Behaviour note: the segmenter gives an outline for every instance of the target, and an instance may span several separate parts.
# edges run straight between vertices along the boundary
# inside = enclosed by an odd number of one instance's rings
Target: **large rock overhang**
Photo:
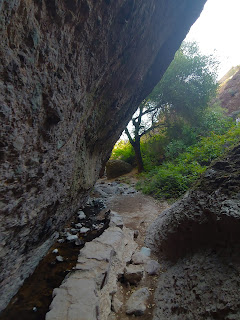
[[[62,225],[85,200],[88,192],[96,180],[101,167],[108,157],[113,146],[138,105],[160,79],[191,26],[202,10],[205,0],[140,0],[136,1],[132,0],[2,0],[0,4],[0,45],[1,73],[0,83],[1,125],[1,205],[0,226],[1,233],[0,256],[1,273],[0,280],[0,310],[3,309],[25,279],[34,269],[41,258],[46,252]]]

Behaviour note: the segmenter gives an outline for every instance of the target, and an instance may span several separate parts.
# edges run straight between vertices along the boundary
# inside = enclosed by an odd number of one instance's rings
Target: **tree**
[[[138,169],[138,172],[142,172],[144,168],[141,152],[141,147],[140,145],[141,137],[157,128],[170,126],[173,121],[180,119],[190,123],[197,123],[206,107],[210,98],[215,94],[217,87],[217,80],[216,82],[218,63],[212,55],[204,55],[200,53],[198,45],[195,42],[189,43],[184,42],[176,53],[174,59],[160,81],[149,96],[141,103],[130,121],[132,129],[129,129],[130,125],[124,130],[134,150]]]

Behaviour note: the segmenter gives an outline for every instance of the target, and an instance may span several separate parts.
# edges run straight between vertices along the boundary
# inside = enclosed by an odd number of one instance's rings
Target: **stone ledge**
[[[54,289],[53,296],[53,300],[50,306],[50,310],[46,316],[46,320],[89,320],[106,319],[110,313],[112,296],[117,286],[118,275],[123,273],[126,263],[130,261],[131,257],[137,246],[134,240],[134,233],[129,229],[124,227],[121,229],[115,226],[109,228],[99,237],[90,242],[86,243],[85,247],[81,250],[75,270],[65,279],[60,288]],[[118,224],[121,217],[117,216]],[[114,217],[118,215],[115,212]]]

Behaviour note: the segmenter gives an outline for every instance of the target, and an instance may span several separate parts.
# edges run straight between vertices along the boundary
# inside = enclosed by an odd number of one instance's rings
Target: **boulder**
[[[130,172],[133,168],[131,165],[124,161],[120,160],[109,160],[106,165],[106,170],[107,178],[110,179],[118,177],[124,174],[126,174]]]
[[[212,165],[203,175],[194,188],[187,193],[185,197],[174,204],[159,216],[155,222],[149,228],[146,241],[147,245],[154,251],[165,265],[167,271],[160,275],[158,286],[155,294],[156,306],[155,319],[175,319],[175,315],[184,320],[191,319],[197,319],[201,320],[208,319],[239,319],[240,304],[239,300],[240,288],[239,276],[240,268],[240,186],[239,172],[240,145],[238,145],[222,158],[215,161]]]
[[[144,287],[146,288],[142,288],[136,291],[131,295],[126,304],[126,313],[130,315],[140,316],[143,315],[146,310],[146,303],[149,296],[149,292],[148,288]]]

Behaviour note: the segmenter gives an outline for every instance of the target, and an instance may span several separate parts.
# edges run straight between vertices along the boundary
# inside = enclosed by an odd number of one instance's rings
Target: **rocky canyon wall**
[[[156,310],[154,319],[197,319],[202,320],[209,319],[240,319],[240,281],[239,276],[240,268],[240,144],[220,160],[216,161],[205,173],[196,186],[186,196],[160,215],[148,231],[147,243],[165,263],[165,271],[159,277],[158,289],[156,293]]]
[[[163,74],[192,24],[198,16],[206,0],[137,0],[0,0],[0,72],[1,166],[0,265],[1,269],[0,282],[0,310],[3,309],[27,276],[31,273],[54,239],[64,223],[86,199],[88,192],[96,180],[101,167],[108,157],[113,146],[139,103],[150,91]]]

